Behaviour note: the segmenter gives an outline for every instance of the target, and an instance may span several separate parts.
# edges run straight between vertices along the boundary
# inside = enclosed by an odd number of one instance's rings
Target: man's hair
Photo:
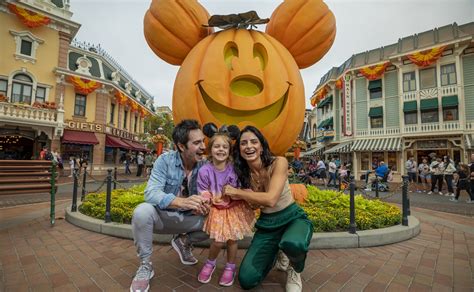
[[[195,120],[187,119],[185,119],[176,125],[173,131],[172,136],[173,141],[177,148],[180,153],[181,151],[178,146],[178,144],[182,144],[186,147],[187,147],[187,143],[189,140],[189,132],[193,130],[199,130],[201,129],[201,125]]]

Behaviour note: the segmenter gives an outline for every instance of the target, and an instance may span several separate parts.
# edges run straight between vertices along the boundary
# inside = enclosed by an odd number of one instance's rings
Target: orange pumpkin
[[[305,68],[311,66],[323,57],[331,47],[334,41],[336,33],[336,23],[334,15],[323,1],[319,0],[286,0],[275,9],[266,28],[266,32],[281,42],[290,52],[294,57],[300,68]]]
[[[191,49],[201,40],[213,32],[213,28],[206,28],[201,25],[208,23],[209,15],[205,8],[200,5],[196,0],[153,0],[149,9],[146,13],[144,19],[144,30],[145,38],[148,44],[158,57],[171,64],[176,65],[180,65]]]
[[[174,120],[178,122],[183,119],[192,118],[204,123],[212,122],[219,126],[223,124],[235,124],[242,128],[246,125],[254,125],[260,129],[269,142],[272,152],[282,156],[291,146],[299,133],[303,123],[305,106],[304,95],[304,85],[297,65],[288,50],[272,37],[265,33],[253,30],[237,29],[228,29],[209,36],[200,42],[188,55],[178,72],[174,87],[173,100],[173,112]]]
[[[303,184],[290,184],[290,189],[294,199],[299,204],[305,203],[306,199],[307,199],[308,193],[306,186]]]

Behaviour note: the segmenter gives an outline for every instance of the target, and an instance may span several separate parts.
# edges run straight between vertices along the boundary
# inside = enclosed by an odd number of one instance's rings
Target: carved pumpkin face
[[[285,152],[293,143],[302,125],[304,116],[304,86],[297,65],[288,50],[272,37],[262,32],[252,30],[236,29],[228,29],[207,37],[191,50],[179,70],[174,87],[173,102],[173,114],[176,122],[186,118],[193,118],[203,123],[212,122],[218,125],[227,124],[235,124],[241,127],[250,124],[258,127],[269,141],[272,151],[280,154]],[[274,129],[285,129],[279,132]]]

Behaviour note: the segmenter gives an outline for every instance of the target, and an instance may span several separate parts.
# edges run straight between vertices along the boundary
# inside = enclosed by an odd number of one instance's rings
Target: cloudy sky
[[[317,64],[301,71],[305,85],[307,108],[310,108],[309,99],[320,79],[331,67],[340,65],[353,54],[395,43],[399,38],[456,22],[460,25],[474,20],[474,0],[327,0],[325,1],[336,17],[337,29],[336,39],[331,49]],[[83,25],[76,36],[78,40],[99,44],[122,65],[129,74],[145,89],[155,97],[155,105],[160,106],[165,105],[171,107],[173,85],[178,68],[159,59],[148,47],[143,34],[143,17],[152,0],[71,0],[71,10],[74,14],[73,20]],[[255,10],[261,18],[267,18],[282,1],[278,0],[200,0],[201,4],[206,8],[211,15],[237,13]],[[264,26],[259,26],[259,30],[264,30]]]

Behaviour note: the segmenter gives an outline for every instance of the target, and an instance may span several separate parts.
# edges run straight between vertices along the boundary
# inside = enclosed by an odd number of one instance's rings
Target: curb
[[[420,222],[415,216],[409,216],[408,219],[409,226],[398,225],[386,228],[371,230],[359,231],[355,234],[351,234],[347,232],[314,233],[310,244],[309,249],[324,249],[347,248],[372,247],[395,243],[407,240],[417,236],[420,232]],[[71,212],[71,208],[69,205],[65,211],[67,221],[74,225],[90,231],[122,238],[133,239],[131,225],[112,222],[107,224],[102,220],[97,219],[84,215],[79,212]],[[153,238],[154,242],[162,244],[169,244],[172,238],[173,234],[153,234]],[[239,242],[239,248],[248,248],[252,238],[248,236]],[[210,241],[207,240],[195,245],[208,248]]]

